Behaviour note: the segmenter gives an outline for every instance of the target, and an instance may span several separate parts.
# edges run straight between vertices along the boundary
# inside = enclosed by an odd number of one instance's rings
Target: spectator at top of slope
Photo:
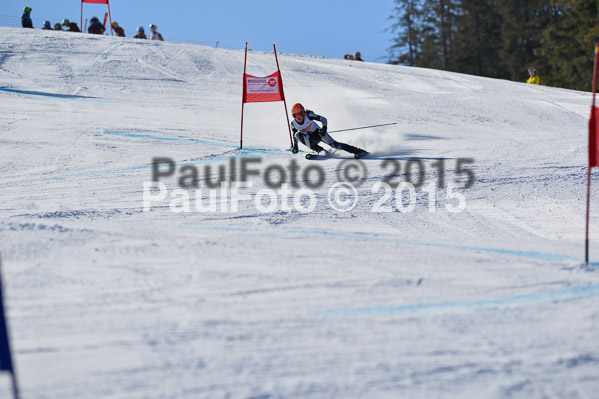
[[[63,19],[62,23],[62,27],[63,26],[69,27],[67,31],[72,32],[81,32],[81,31],[75,22],[69,22],[71,21],[67,19]]]
[[[62,26],[60,23],[56,23],[55,25],[54,23],[54,30],[59,31],[63,31]]]
[[[536,68],[532,66],[528,69],[528,71],[530,76],[527,80],[526,83],[528,84],[532,84],[539,85],[540,83],[540,79],[538,75],[536,73]]]
[[[147,37],[145,34],[144,28],[141,26],[140,25],[137,29],[137,33],[136,34],[133,38],[142,39],[147,39]]]
[[[92,17],[90,21],[90,25],[88,29],[88,33],[93,34],[103,35],[105,31],[105,29],[104,25],[100,22],[98,18],[94,16],[95,17]]]
[[[21,18],[23,28],[33,28],[33,24],[32,19],[30,13],[31,15],[32,8],[30,7],[24,7],[23,12],[24,10],[24,12]]]
[[[151,40],[157,40],[164,41],[164,40],[161,34],[157,31],[158,29],[157,25],[151,24],[150,25],[151,34],[149,38]]]
[[[53,30],[51,24],[51,22],[49,21],[45,21],[42,30]]]
[[[111,25],[117,37],[125,37],[125,33],[122,27],[120,27],[118,23],[116,21],[111,23]]]
[[[364,61],[361,57],[361,53],[362,52],[358,51],[355,53],[354,60],[359,61]]]

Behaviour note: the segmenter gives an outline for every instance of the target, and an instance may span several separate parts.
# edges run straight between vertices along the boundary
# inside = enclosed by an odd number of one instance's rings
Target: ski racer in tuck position
[[[307,154],[305,158],[310,159],[317,157],[321,153],[326,154],[326,151],[318,144],[322,141],[334,149],[340,149],[353,154],[356,159],[361,158],[369,154],[367,151],[344,143],[340,143],[334,140],[327,132],[327,118],[316,114],[312,111],[306,109],[298,103],[292,106],[292,114],[294,119],[291,123],[293,134],[293,144],[292,151],[295,155],[299,152],[298,147],[298,141],[305,145],[317,153],[315,154]],[[321,128],[315,121],[321,122],[322,126]]]

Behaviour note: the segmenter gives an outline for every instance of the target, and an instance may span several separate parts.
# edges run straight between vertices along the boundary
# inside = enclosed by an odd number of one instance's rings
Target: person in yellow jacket
[[[536,68],[534,67],[530,67],[528,70],[530,76],[527,80],[526,83],[528,84],[532,84],[539,85],[540,83],[540,79],[538,75],[536,73]]]

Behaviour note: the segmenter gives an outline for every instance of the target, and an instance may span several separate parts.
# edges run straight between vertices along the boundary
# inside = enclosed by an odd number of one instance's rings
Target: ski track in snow
[[[285,54],[278,55],[288,102],[301,102],[329,119],[329,130],[395,121],[398,125],[331,134],[338,140],[371,150],[366,183],[358,189],[359,203],[350,213],[335,213],[326,202],[344,153],[313,161],[291,156],[282,103],[246,104],[243,151],[238,149],[243,52],[183,44],[144,42],[129,39],[0,28],[0,147],[0,242],[12,343],[24,397],[43,398],[441,398],[593,398],[599,389],[599,277],[597,264],[582,266],[585,205],[587,122],[590,94],[430,70]],[[181,165],[198,165],[201,189],[206,187],[205,171],[244,157],[262,157],[262,166],[296,160],[302,169],[316,164],[327,172],[324,186],[314,191],[319,204],[311,214],[292,211],[259,212],[251,202],[240,202],[238,212],[172,213],[166,201],[143,213],[143,182],[150,180],[152,157],[171,157]],[[426,185],[440,178],[432,165],[444,158],[447,182],[454,182],[458,158],[474,158],[475,186],[465,191],[467,210],[454,215],[445,209],[447,188],[438,189],[434,214],[429,211],[427,194],[417,191],[414,212],[371,213],[383,193],[370,190],[392,170],[382,162],[389,158],[400,160],[402,169],[412,157],[424,161]],[[249,51],[248,74],[265,77],[276,69],[272,54]],[[599,215],[591,205],[591,238],[599,234]],[[256,191],[266,186],[260,177],[250,176]],[[169,189],[177,188],[175,176],[164,181]],[[591,257],[599,253],[596,239],[591,240]]]
[[[581,260],[569,257],[535,252],[508,250],[496,248],[472,247],[457,245],[420,241],[413,240],[397,239],[392,237],[376,236],[352,233],[339,233],[324,231],[296,230],[284,230],[280,229],[274,230],[265,230],[242,228],[227,228],[211,227],[188,225],[183,225],[179,227],[185,228],[209,230],[238,231],[252,233],[288,234],[297,235],[316,235],[328,237],[354,239],[372,241],[382,241],[398,243],[406,245],[411,245],[452,248],[478,252],[488,252],[505,255],[519,256],[537,259],[556,261],[573,260]]]

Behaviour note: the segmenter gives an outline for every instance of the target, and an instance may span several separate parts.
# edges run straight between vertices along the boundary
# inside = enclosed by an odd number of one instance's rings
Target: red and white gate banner
[[[284,101],[284,93],[282,85],[282,82],[279,71],[276,72],[266,77],[258,77],[246,74],[244,74],[243,103],[259,102],[263,102]]]

